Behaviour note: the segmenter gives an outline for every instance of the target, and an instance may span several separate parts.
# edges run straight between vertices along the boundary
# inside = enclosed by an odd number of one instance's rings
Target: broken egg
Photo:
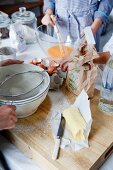
[[[47,67],[49,67],[50,63],[51,62],[47,59],[42,59],[41,64],[42,64]]]
[[[53,72],[54,70],[55,72],[56,68],[55,66],[49,66],[48,69],[48,74],[50,74],[50,76]]]
[[[50,62],[50,66],[59,67],[59,64],[53,60]]]
[[[41,63],[37,64],[37,66],[38,66],[44,69],[44,70],[48,68],[47,67]]]

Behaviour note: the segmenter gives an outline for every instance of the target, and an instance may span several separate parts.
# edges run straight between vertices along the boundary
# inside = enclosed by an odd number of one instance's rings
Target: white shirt
[[[103,52],[105,52],[109,51],[112,56],[113,54],[113,33],[111,37],[109,40],[105,45],[103,48]]]

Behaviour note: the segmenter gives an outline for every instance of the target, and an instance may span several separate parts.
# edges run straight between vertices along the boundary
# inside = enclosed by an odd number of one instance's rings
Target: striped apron
[[[86,26],[90,26],[93,22],[94,18],[94,12],[97,10],[98,6],[98,0],[70,0],[72,1],[66,0],[55,0],[55,13],[58,18],[58,22],[61,33],[64,39],[66,39],[67,35],[71,35],[70,36],[73,41],[75,41],[80,38],[81,38],[81,34],[83,30]],[[96,41],[97,45],[98,44],[97,42],[97,38]]]

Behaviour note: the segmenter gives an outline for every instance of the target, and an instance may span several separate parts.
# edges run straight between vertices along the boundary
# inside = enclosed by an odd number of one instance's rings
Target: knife
[[[65,119],[62,115],[61,113],[61,118],[57,133],[56,139],[55,140],[55,144],[52,156],[52,159],[55,160],[58,158],[58,154],[59,150],[62,137],[64,132],[65,124]]]

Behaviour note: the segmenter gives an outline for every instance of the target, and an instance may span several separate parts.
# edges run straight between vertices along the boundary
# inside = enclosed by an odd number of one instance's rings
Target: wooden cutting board
[[[99,91],[95,90],[95,96],[92,100],[91,98],[91,109],[93,121],[91,132],[89,138],[89,142],[90,146],[91,147],[82,149],[76,152],[73,151],[68,149],[62,150],[61,148],[59,155],[59,159],[55,161],[51,159],[54,146],[54,141],[52,133],[51,128],[48,121],[49,121],[48,117],[50,117],[50,111],[52,104],[52,102],[48,95],[47,97],[43,103],[41,104],[36,113],[26,118],[18,120],[17,127],[13,130],[9,132],[8,131],[8,136],[15,145],[22,151],[37,163],[42,169],[43,170],[90,170],[97,170],[109,156],[112,153],[113,149],[113,116],[110,116],[103,113],[99,110],[98,105],[98,92]],[[66,98],[68,98],[72,103],[75,99],[75,96],[65,90],[63,90],[63,94],[64,93]]]

